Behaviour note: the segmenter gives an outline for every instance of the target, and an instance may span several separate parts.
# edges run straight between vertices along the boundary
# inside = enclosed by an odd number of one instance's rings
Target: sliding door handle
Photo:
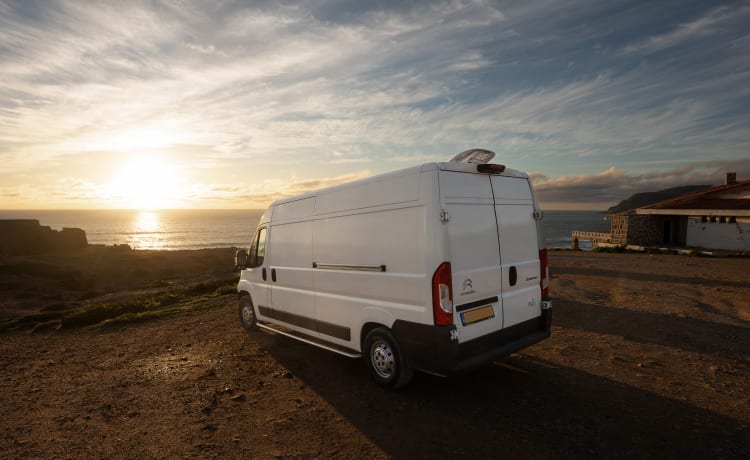
[[[277,278],[276,277],[276,272],[275,268],[272,268],[271,271],[271,278],[273,282],[276,282]]]

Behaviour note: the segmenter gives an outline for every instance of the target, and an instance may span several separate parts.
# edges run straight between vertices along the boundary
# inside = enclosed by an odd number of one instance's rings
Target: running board
[[[293,333],[294,332],[279,329],[270,324],[258,322],[257,327],[267,330],[271,332],[280,334],[293,339],[319,347],[350,358],[357,358],[361,357],[361,353],[356,352],[322,340],[311,337]]]

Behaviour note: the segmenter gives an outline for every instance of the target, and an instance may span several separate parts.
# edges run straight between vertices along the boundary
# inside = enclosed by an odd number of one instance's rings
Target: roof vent
[[[495,155],[495,153],[491,151],[483,149],[472,149],[464,151],[458,154],[449,161],[451,162],[464,163],[481,164],[485,164],[489,162]]]
[[[727,172],[726,175],[726,180],[725,184],[728,185],[735,184],[737,181],[736,172]]]

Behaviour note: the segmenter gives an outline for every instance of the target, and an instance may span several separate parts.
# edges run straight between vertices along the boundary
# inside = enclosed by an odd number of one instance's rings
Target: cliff
[[[88,246],[86,234],[83,230],[75,228],[64,228],[60,231],[54,230],[46,226],[41,226],[38,220],[32,219],[17,220],[0,220],[0,255],[18,255],[39,254],[79,250]]]
[[[684,194],[704,189],[710,187],[707,185],[691,185],[671,188],[653,192],[649,192],[637,193],[622,201],[616,205],[609,208],[606,213],[612,214],[623,212],[645,206]]]

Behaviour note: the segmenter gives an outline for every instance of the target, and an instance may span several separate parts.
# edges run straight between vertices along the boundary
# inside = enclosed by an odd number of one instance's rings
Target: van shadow
[[[617,458],[748,458],[750,429],[739,421],[604,378],[523,355],[514,355],[501,363],[486,366],[474,372],[445,379],[418,373],[411,385],[401,391],[384,390],[372,382],[361,361],[346,358],[276,335],[260,334],[257,341],[281,364],[327,401],[362,433],[393,458],[590,458],[596,456]]]
[[[572,302],[556,298],[554,324],[568,329],[583,330],[603,334],[620,336],[626,339],[646,344],[654,344],[676,348],[686,351],[720,355],[747,362],[750,355],[750,327],[712,322],[690,317],[683,317],[576,302]]]

